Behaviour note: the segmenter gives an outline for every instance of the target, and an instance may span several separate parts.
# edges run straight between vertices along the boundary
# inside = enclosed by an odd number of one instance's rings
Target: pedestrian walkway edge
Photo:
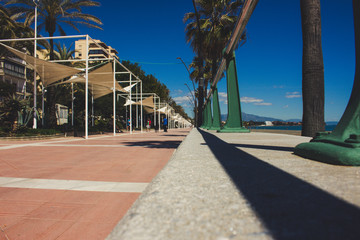
[[[240,197],[239,192],[205,141],[198,129],[193,129],[180,145],[163,170],[156,176],[126,215],[117,225],[107,239],[109,240],[130,239],[211,239],[226,239],[234,235],[234,231],[240,226],[249,227],[238,215],[239,211],[234,211],[234,209],[246,208],[247,202]],[[255,228],[251,227],[251,231],[267,235],[262,227],[255,226]],[[256,215],[248,221],[256,222]]]
[[[194,127],[182,142],[175,151],[169,161],[166,165],[147,187],[126,214],[119,222],[107,238],[107,240],[130,239],[159,239],[159,232],[164,230],[163,219],[164,215],[168,215],[173,208],[173,204],[171,199],[173,196],[173,192],[180,188],[185,187],[180,185],[176,178],[180,177],[181,172],[177,172],[178,168],[175,163],[184,158],[184,153],[188,152],[188,146],[194,142],[194,135],[199,135],[198,131]],[[170,188],[172,192],[167,192]]]

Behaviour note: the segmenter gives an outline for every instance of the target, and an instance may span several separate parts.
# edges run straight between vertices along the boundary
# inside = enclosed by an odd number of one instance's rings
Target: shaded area
[[[182,135],[168,134],[164,134],[161,136],[174,137],[185,137],[188,135],[186,134]]]
[[[122,145],[132,147],[136,147],[136,146],[140,147],[153,148],[174,148],[174,149],[178,147],[182,141],[178,141],[172,140],[174,141],[136,141],[123,143]]]
[[[251,205],[253,209],[275,239],[359,239],[360,233],[360,229],[358,225],[360,221],[360,209],[314,186],[255,157],[243,151],[238,149],[233,145],[225,142],[214,135],[198,129],[211,150],[233,181],[234,183]]]
[[[268,150],[281,151],[293,152],[294,151],[294,147],[290,147],[274,146],[260,145],[242,144],[231,144],[230,142],[230,145],[237,147],[247,148],[260,149]]]

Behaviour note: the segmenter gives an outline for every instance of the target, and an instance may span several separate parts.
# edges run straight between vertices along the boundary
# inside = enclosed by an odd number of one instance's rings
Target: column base
[[[360,148],[353,148],[336,144],[325,142],[309,142],[307,143],[302,143],[296,146],[294,150],[294,153],[299,156],[313,160],[330,164],[338,165],[353,166],[360,166]]]
[[[226,127],[224,128],[223,128],[219,130],[217,130],[217,132],[222,133],[249,133],[250,131],[250,130],[244,127],[230,128]]]
[[[217,131],[222,129],[220,128],[222,127],[211,127],[207,130],[217,130]]]

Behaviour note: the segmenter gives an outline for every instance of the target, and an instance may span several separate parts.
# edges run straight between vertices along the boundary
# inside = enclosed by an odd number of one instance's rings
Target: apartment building
[[[110,58],[114,57],[119,60],[118,55],[117,57],[118,52],[113,48],[112,47],[107,45],[103,42],[99,40],[94,40],[96,43],[90,41],[89,44],[89,59],[95,59]],[[86,55],[86,40],[77,40],[79,41],[75,41],[75,58],[81,59],[85,59]],[[103,50],[103,49],[107,50],[107,52]],[[110,55],[107,53],[108,51]],[[101,47],[98,46],[100,45]]]
[[[15,57],[4,57],[0,58],[0,81],[2,81],[11,84],[15,87],[16,92],[19,94],[23,94],[25,93],[26,83],[26,65],[25,61]]]

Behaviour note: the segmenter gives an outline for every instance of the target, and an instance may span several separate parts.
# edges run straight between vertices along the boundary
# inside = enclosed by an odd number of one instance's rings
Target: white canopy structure
[[[117,82],[115,78],[116,74],[129,74],[130,85],[134,82],[140,82],[142,92],[142,81],[114,57],[103,59],[89,59],[88,53],[89,51],[89,43],[90,41],[95,44],[111,57],[111,54],[88,35],[77,35],[75,36],[39,37],[32,38],[10,39],[4,39],[0,40],[1,45],[5,47],[14,54],[27,62],[29,66],[33,68],[38,74],[43,83],[43,86],[48,86],[62,79],[73,76],[84,70],[83,76],[77,78],[73,78],[68,83],[81,82],[85,83],[85,139],[88,139],[88,96],[89,90],[93,93],[93,97],[97,98],[113,92],[113,130],[115,136],[116,124],[116,106],[115,108],[116,100],[115,91],[127,92],[130,96],[131,101],[131,89],[127,91],[122,88]],[[81,70],[77,69],[50,61],[47,61],[36,58],[21,52],[6,45],[1,43],[2,42],[29,41],[34,41],[35,43],[34,52],[36,52],[37,44],[37,40],[54,39],[67,39],[71,38],[86,38],[86,59],[58,60],[57,62],[85,61],[85,69]],[[89,66],[89,61],[113,61],[91,72]],[[34,78],[34,106],[36,109],[36,81]],[[116,63],[118,63],[126,72],[116,72]],[[36,112],[34,115],[34,123],[33,128],[37,128]],[[135,79],[131,80],[133,76]],[[142,115],[142,108],[141,110],[141,117]]]
[[[127,98],[126,103],[125,102],[124,106],[132,105],[130,104],[135,105],[141,105],[146,106],[152,108],[154,107],[154,97],[152,96],[149,97],[144,99],[143,98],[141,103],[141,101],[134,102],[136,101],[129,101],[131,100]]]
[[[167,107],[164,107],[157,110],[157,111],[161,113],[166,114],[168,113]]]
[[[124,91],[129,92],[130,92],[130,90],[138,83],[135,83],[133,84],[123,88]]]
[[[139,93],[141,94],[135,93],[137,94],[129,95],[141,99],[138,101],[131,101],[133,102],[128,101],[128,97],[126,97],[126,102],[123,106],[130,106],[130,109],[132,105],[138,106],[142,106],[140,110],[144,109],[146,113],[150,114],[154,113],[154,124],[160,126],[160,111],[159,114],[155,114],[159,108],[160,106],[160,98],[157,94],[153,93]],[[126,95],[122,93],[123,94],[117,94],[122,97],[126,96]],[[158,122],[157,120],[158,117]]]
[[[127,98],[125,103],[124,106],[127,106],[136,104],[136,102],[131,100],[128,98]]]
[[[113,92],[114,79],[114,72],[112,67],[112,63],[109,62],[104,65],[103,66],[96,69],[88,74],[88,82],[94,92],[94,93],[98,93],[96,97],[94,98],[97,98]],[[85,83],[86,79],[82,76],[70,79],[69,80],[64,82],[65,83]],[[115,80],[115,88],[117,91],[126,92],[119,84]]]
[[[71,67],[56,63],[50,62],[36,58],[13,48],[2,43],[0,43],[0,45],[1,45],[7,48],[7,49],[18,57],[22,59],[34,69],[39,75],[42,80],[45,87],[60,80],[78,73],[82,71]]]

